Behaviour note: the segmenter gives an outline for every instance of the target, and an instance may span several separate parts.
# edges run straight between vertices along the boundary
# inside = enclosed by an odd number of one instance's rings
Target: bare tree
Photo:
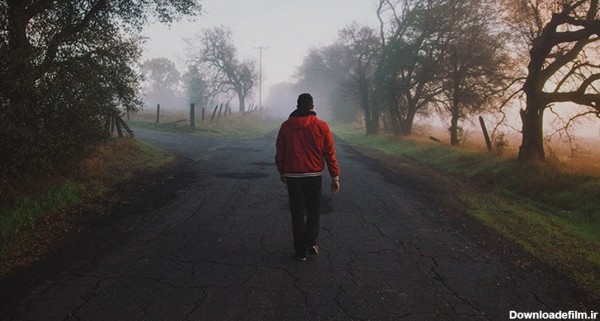
[[[221,26],[208,29],[204,29],[197,39],[193,40],[188,40],[188,54],[191,65],[196,67],[203,77],[213,89],[212,91],[218,93],[224,93],[233,92],[238,97],[239,103],[239,112],[246,112],[245,100],[251,93],[258,79],[258,73],[254,62],[248,60],[240,62],[237,57],[237,51],[233,43],[231,31],[226,27]]]
[[[543,123],[545,110],[558,104],[566,108],[573,105],[559,103],[573,103],[588,109],[581,114],[593,113],[600,116],[600,94],[598,90],[598,80],[600,80],[600,65],[597,61],[600,47],[600,24],[598,0],[551,1],[547,0],[507,0],[508,8],[512,9],[511,21],[516,30],[529,47],[529,62],[527,66],[527,75],[523,88],[526,98],[526,107],[520,111],[522,122],[522,143],[519,150],[519,160],[523,162],[537,162],[545,160]]]

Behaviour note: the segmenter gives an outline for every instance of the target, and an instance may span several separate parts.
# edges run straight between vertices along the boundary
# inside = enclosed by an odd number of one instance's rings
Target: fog
[[[310,49],[330,44],[337,36],[339,30],[353,22],[379,29],[379,24],[376,14],[377,0],[358,1],[336,0],[320,1],[316,0],[294,1],[261,0],[249,1],[235,0],[231,1],[213,0],[202,0],[203,14],[192,21],[186,20],[167,25],[152,22],[144,31],[147,38],[142,60],[164,57],[174,61],[180,73],[186,72],[185,39],[193,37],[201,32],[203,28],[226,26],[232,31],[234,43],[240,59],[252,59],[259,65],[259,47],[264,47],[262,55],[262,103],[268,115],[279,118],[285,118],[295,107],[297,95],[306,91],[313,93],[317,114],[327,120],[337,119],[332,113],[331,101],[318,93],[295,85],[294,75]],[[598,120],[588,120],[579,125],[576,134],[588,137],[600,137]],[[498,129],[509,133],[517,133],[521,126],[517,107],[508,110],[510,125]],[[172,98],[170,102],[161,103],[161,108],[172,109],[186,109],[188,104],[184,93],[180,93],[179,99]],[[442,129],[448,126],[444,116],[418,120],[427,125],[432,125]],[[551,131],[559,125],[549,111],[546,116],[546,130]],[[258,85],[247,101],[248,106],[259,105]],[[467,119],[463,125],[476,132],[478,125],[477,119]],[[496,125],[498,116],[488,116],[490,128]],[[154,107],[159,103],[156,99],[148,99],[147,106]],[[234,107],[238,102],[232,98],[230,102]]]
[[[144,50],[142,59],[147,60],[152,58],[165,57],[175,62],[180,72],[184,72],[186,68],[184,49],[186,45],[184,38],[190,38],[199,33],[204,28],[223,26],[229,27],[233,34],[233,39],[240,59],[252,59],[259,63],[259,46],[269,47],[263,50],[262,63],[263,85],[263,105],[268,108],[283,109],[294,108],[295,98],[284,106],[265,105],[271,87],[282,82],[294,82],[293,76],[309,49],[331,43],[337,35],[338,31],[354,21],[364,25],[378,27],[376,14],[377,2],[373,0],[350,1],[344,0],[332,0],[322,1],[316,0],[294,1],[262,0],[247,1],[239,0],[224,1],[220,0],[201,0],[204,14],[193,21],[180,21],[169,26],[153,22],[146,28],[144,34],[148,38]],[[247,103],[257,105],[259,100],[258,85],[256,91]],[[284,104],[285,102],[274,99],[279,103]]]

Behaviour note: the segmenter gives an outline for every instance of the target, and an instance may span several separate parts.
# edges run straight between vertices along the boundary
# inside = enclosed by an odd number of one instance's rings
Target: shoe
[[[314,245],[308,248],[308,250],[309,254],[314,255],[318,255],[319,253],[319,249],[317,245]]]
[[[306,256],[302,257],[303,256],[296,256],[297,260],[298,260],[303,262],[307,260],[307,257]]]

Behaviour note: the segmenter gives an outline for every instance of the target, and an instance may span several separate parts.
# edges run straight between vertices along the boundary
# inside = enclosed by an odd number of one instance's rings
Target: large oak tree
[[[573,103],[588,109],[585,113],[594,113],[600,116],[600,93],[598,89],[600,77],[599,51],[600,47],[600,22],[598,0],[580,0],[560,1],[538,0],[513,0],[508,2],[511,12],[512,24],[529,46],[529,61],[527,67],[527,74],[523,89],[526,96],[526,107],[520,112],[522,120],[522,143],[519,150],[519,160],[526,162],[537,162],[545,160],[543,123],[545,111],[553,105],[563,103]],[[573,105],[565,104],[566,109]]]

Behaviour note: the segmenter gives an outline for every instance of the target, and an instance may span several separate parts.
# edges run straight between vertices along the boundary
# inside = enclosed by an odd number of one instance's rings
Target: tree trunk
[[[364,113],[365,119],[366,131],[366,135],[374,135],[379,133],[379,114],[374,110],[373,105],[370,104],[368,89],[365,81],[362,87],[361,85],[361,92],[360,103]]]
[[[528,66],[528,76],[523,86],[523,90],[526,96],[526,109],[520,111],[522,123],[522,143],[519,149],[519,153],[518,158],[520,162],[531,163],[543,162],[545,159],[545,155],[543,143],[543,116],[547,103],[542,97],[543,90],[546,79],[542,77],[543,63],[545,58],[549,52],[548,46],[543,42],[543,38],[538,38],[531,50],[531,60]]]
[[[553,15],[551,20],[544,28],[541,35],[534,39],[530,52],[530,61],[528,65],[528,74],[523,86],[523,90],[526,96],[526,109],[520,111],[521,120],[523,125],[522,130],[522,143],[519,149],[519,153],[518,158],[520,162],[529,163],[543,162],[545,159],[545,155],[543,143],[543,114],[548,102],[542,98],[545,84],[548,79],[548,75],[544,75],[544,64],[552,49],[553,45],[552,37],[554,36],[559,23],[560,15]]]
[[[390,127],[392,132],[394,135],[399,134],[400,130],[400,122],[401,118],[399,114],[398,109],[399,108],[397,99],[394,97],[392,97],[392,103],[388,103],[389,109]]]
[[[453,85],[451,91],[451,104],[450,108],[451,118],[450,135],[451,145],[456,147],[459,143],[458,134],[458,123],[460,116],[460,104],[459,93],[462,91],[460,86],[461,80],[456,77],[459,74],[459,69],[458,65],[455,61],[452,73],[455,77],[453,77],[452,82]],[[458,56],[455,52],[454,57]]]
[[[453,109],[451,119],[450,134],[451,146],[455,146],[459,144],[458,135],[458,127],[459,113],[454,110]]]
[[[246,111],[245,104],[245,98],[238,90],[239,107],[239,111],[240,113],[244,113]]]
[[[543,143],[543,123],[544,105],[535,101],[534,99],[528,99],[526,110],[521,110],[520,113],[523,125],[522,130],[522,143],[520,147],[518,157],[519,161],[528,163],[543,162],[545,159],[545,155]]]
[[[399,135],[404,136],[410,136],[412,132],[412,130],[414,119],[416,115],[416,110],[412,110],[415,108],[410,108],[405,118],[401,120],[400,125]]]
[[[379,133],[379,117],[376,115],[371,115],[368,118],[366,114],[365,116],[366,130],[366,135],[375,135]]]

